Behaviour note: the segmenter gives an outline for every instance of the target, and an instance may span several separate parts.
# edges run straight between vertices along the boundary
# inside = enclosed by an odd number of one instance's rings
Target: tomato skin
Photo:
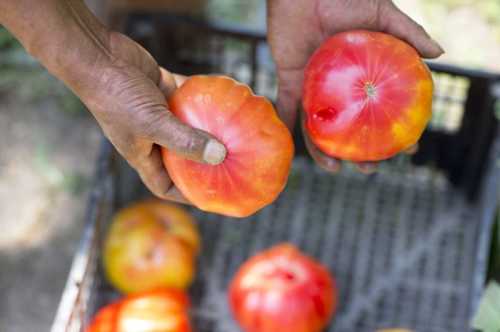
[[[386,33],[358,30],[336,34],[325,42],[311,57],[305,71],[303,91],[303,106],[306,116],[306,128],[314,144],[326,154],[341,159],[355,161],[377,161],[387,159],[415,144],[419,139],[431,116],[433,84],[430,72],[414,48],[402,41]]]
[[[87,327],[86,332],[190,332],[192,331],[188,315],[188,310],[190,305],[187,297],[183,292],[165,289],[140,293],[123,298],[116,302],[104,307],[98,312],[89,326]]]
[[[93,320],[89,326],[86,330],[86,332],[116,332],[116,326],[118,310],[119,306],[116,302],[101,309],[95,316]]]
[[[273,202],[284,188],[290,170],[294,149],[293,141],[290,132],[278,117],[271,103],[263,97],[254,95],[249,87],[225,76],[192,76],[168,99],[169,109],[182,121],[194,127],[210,133],[226,146],[227,154],[225,159],[220,165],[207,165],[185,159],[166,149],[162,150],[164,163],[174,183],[189,201],[202,210],[235,217],[245,217],[254,213],[265,206]]]
[[[129,206],[118,212],[114,218],[104,243],[103,254],[103,264],[105,273],[110,283],[123,293],[131,293],[145,291],[161,287],[185,289],[192,283],[195,271],[195,256],[200,246],[200,238],[192,217],[180,207],[171,204],[151,200],[138,203]]]
[[[297,332],[319,332],[325,327],[333,315],[336,308],[337,296],[335,281],[326,268],[311,258],[304,255],[297,248],[290,244],[281,244],[258,254],[251,258],[242,265],[231,282],[229,290],[229,303],[235,318],[245,332],[274,332],[278,331]]]

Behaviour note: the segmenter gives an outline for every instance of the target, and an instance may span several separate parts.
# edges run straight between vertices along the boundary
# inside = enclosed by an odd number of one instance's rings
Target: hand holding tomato
[[[301,0],[294,2],[294,6],[290,6],[288,0],[268,0],[268,8],[269,21],[268,35],[274,59],[277,65],[279,82],[278,111],[289,127],[293,127],[296,119],[297,109],[302,96],[302,89],[305,67],[314,51],[327,39],[334,34],[344,31],[358,29],[365,29],[386,32],[404,40],[416,48],[422,57],[431,58],[437,57],[443,53],[441,47],[426,33],[424,29],[399,10],[390,0],[376,0],[372,1],[358,0]],[[337,171],[340,167],[340,162],[320,151],[311,141],[309,136],[304,132],[307,147],[311,155],[320,166],[330,171]],[[360,170],[364,172],[370,172],[374,170],[376,165],[372,163],[358,163]]]
[[[166,147],[187,158],[210,164],[219,164],[225,157],[225,148],[209,134],[180,123],[169,111],[164,96],[176,88],[175,77],[170,73],[160,68],[151,55],[137,43],[123,34],[112,31],[105,27],[86,6],[85,1],[48,0],[42,2],[34,1],[0,1],[0,25],[4,26],[15,35],[31,54],[36,58],[55,76],[64,82],[85,104],[101,126],[105,134],[116,148],[138,173],[145,184],[155,195],[165,199],[180,199],[172,185],[167,172],[162,165],[159,146]]]

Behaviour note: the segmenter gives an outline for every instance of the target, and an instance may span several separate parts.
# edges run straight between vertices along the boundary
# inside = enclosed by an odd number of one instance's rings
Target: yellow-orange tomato
[[[85,332],[192,332],[188,316],[189,302],[187,296],[183,293],[178,291],[165,289],[141,293],[126,297],[101,309],[96,315]]]
[[[195,255],[199,248],[199,235],[192,218],[188,213],[179,207],[171,204],[153,201],[147,201],[132,205],[120,211],[114,218],[104,243],[103,260],[106,275],[111,284],[121,291],[127,293],[151,290],[160,287],[176,288],[183,289],[188,287],[193,280],[195,269]]]
[[[182,121],[194,127],[210,133],[226,146],[227,154],[225,160],[219,165],[207,165],[185,159],[163,148],[164,163],[173,181],[186,198],[199,208],[206,211],[237,217],[244,217],[252,214],[275,200],[284,187],[288,176],[294,151],[293,142],[289,131],[278,117],[271,103],[263,97],[254,95],[248,86],[241,84],[230,78],[221,76],[192,76],[168,99],[170,110]]]
[[[312,56],[307,66],[305,73],[303,104],[306,115],[306,128],[312,140],[317,147],[328,155],[345,160],[358,161],[377,161],[387,159],[415,144],[419,139],[431,116],[433,84],[430,72],[413,47],[390,35],[378,32],[357,30],[337,34],[326,41]]]

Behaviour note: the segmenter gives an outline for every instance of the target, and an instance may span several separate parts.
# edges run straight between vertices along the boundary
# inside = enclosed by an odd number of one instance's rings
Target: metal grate
[[[193,319],[197,332],[231,332],[238,331],[227,306],[226,288],[233,274],[244,260],[258,251],[282,241],[291,241],[327,265],[336,276],[340,292],[340,305],[336,320],[329,331],[373,331],[378,328],[400,326],[426,332],[467,331],[472,298],[470,289],[475,273],[475,256],[480,220],[478,207],[467,202],[463,195],[452,189],[441,175],[431,172],[423,172],[418,168],[402,174],[386,167],[379,175],[367,178],[348,168],[338,175],[334,176],[324,173],[308,160],[300,158],[295,162],[288,186],[282,196],[271,206],[252,217],[243,220],[227,218],[195,211],[204,242],[203,254],[199,262],[198,278],[192,289]],[[99,272],[88,302],[91,306],[87,312],[87,318],[100,307],[118,297]],[[124,181],[117,206],[122,206],[147,195],[137,177],[127,168],[123,168]]]
[[[463,116],[465,110],[464,108],[470,84],[470,80],[466,78],[458,76],[454,76],[444,73],[433,73],[433,78],[435,83],[435,87],[433,105],[433,116],[431,120],[430,125],[433,129],[451,133],[458,131],[461,125]]]

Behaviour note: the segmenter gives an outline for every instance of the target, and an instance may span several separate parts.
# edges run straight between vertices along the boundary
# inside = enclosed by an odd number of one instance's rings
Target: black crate
[[[257,251],[282,241],[290,241],[328,266],[337,277],[340,290],[339,312],[328,331],[371,332],[384,327],[402,327],[424,332],[470,331],[469,322],[477,306],[485,279],[491,227],[497,202],[500,173],[500,138],[493,110],[496,100],[493,90],[499,79],[497,75],[431,63],[436,85],[433,119],[422,140],[419,152],[413,157],[401,156],[383,164],[377,175],[368,177],[358,173],[349,165],[336,175],[324,173],[305,154],[300,136],[296,134],[298,152],[286,190],[275,203],[250,218],[238,220],[193,210],[197,218],[204,242],[197,280],[191,290],[194,305],[193,318],[197,332],[232,332],[238,330],[230,315],[226,299],[228,281],[242,262]],[[259,94],[274,97],[276,83],[264,35],[176,17],[139,15],[130,22],[129,33],[154,52],[166,68],[183,73],[225,73],[250,84]],[[90,200],[86,230],[72,269],[52,332],[79,331],[98,308],[120,296],[105,282],[99,263],[100,240],[113,212],[129,203],[149,195],[134,172],[118,156],[108,143],[104,142],[98,165],[95,186]],[[159,38],[165,38],[166,50],[150,46],[158,43]]]

